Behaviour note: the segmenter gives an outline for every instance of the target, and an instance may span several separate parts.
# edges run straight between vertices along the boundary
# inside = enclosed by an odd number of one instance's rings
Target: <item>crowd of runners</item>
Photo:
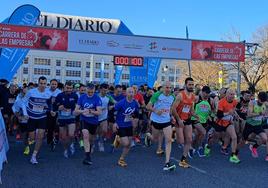
[[[170,161],[171,147],[178,144],[184,149],[178,165],[183,168],[189,168],[188,157],[213,157],[213,152],[218,152],[213,145],[218,144],[222,145],[220,151],[223,155],[228,155],[231,163],[238,164],[243,157],[238,152],[245,144],[249,145],[249,150],[254,158],[258,158],[258,147],[265,144],[267,156],[263,156],[268,163],[268,100],[266,91],[254,95],[249,91],[243,91],[240,98],[236,98],[235,91],[227,88],[220,89],[217,94],[211,91],[210,86],[196,87],[193,78],[186,78],[184,88],[172,88],[168,81],[157,89],[150,88],[146,85],[140,86],[134,85],[130,87],[118,85],[114,86],[106,84],[95,85],[91,83],[86,85],[69,82],[62,84],[53,78],[48,84],[46,77],[41,76],[37,84],[31,83],[19,87],[3,79],[0,80],[0,108],[5,121],[7,133],[19,140],[23,140],[25,146],[23,154],[30,157],[30,163],[38,165],[38,155],[45,140],[53,152],[56,147],[64,147],[63,157],[68,158],[75,154],[78,148],[76,143],[84,149],[85,155],[82,161],[84,165],[92,165],[91,157],[97,149],[100,153],[105,151],[104,142],[111,143],[111,149],[122,147],[122,153],[116,164],[122,167],[127,167],[127,160],[131,147],[137,144],[143,144],[148,147],[154,142],[157,146],[156,155],[165,155],[164,171],[173,171],[177,166]]]

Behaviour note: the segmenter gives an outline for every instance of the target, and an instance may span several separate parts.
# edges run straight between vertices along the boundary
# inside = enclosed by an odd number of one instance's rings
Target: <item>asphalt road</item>
[[[247,147],[242,150],[240,157],[242,161],[239,165],[228,162],[228,157],[221,155],[217,145],[213,150],[212,156],[208,158],[199,158],[197,157],[189,161],[193,168],[185,169],[180,168],[177,161],[181,156],[181,150],[173,143],[172,160],[177,166],[176,171],[170,172],[165,172],[162,170],[164,163],[164,157],[155,156],[155,146],[148,148],[141,146],[137,146],[132,149],[127,159],[128,164],[128,168],[121,168],[116,164],[122,150],[119,149],[112,153],[107,152],[103,153],[95,151],[92,157],[93,162],[93,166],[86,166],[81,163],[84,156],[82,150],[78,149],[75,155],[68,159],[63,158],[62,149],[61,145],[58,145],[55,152],[51,152],[46,144],[42,148],[39,159],[39,165],[31,165],[29,162],[29,157],[23,156],[23,144],[14,141],[10,141],[10,150],[8,153],[8,164],[4,165],[2,176],[3,183],[0,187],[14,188],[18,187],[25,188],[35,187],[39,188],[62,187],[66,188],[71,187],[103,187],[107,188],[112,187],[125,187],[129,188],[134,187],[167,187],[190,187],[214,188],[227,187],[237,188],[254,187],[268,187],[268,162],[264,162],[265,152],[264,147],[260,148],[260,157],[257,159],[252,158]],[[110,149],[108,143],[106,149]]]

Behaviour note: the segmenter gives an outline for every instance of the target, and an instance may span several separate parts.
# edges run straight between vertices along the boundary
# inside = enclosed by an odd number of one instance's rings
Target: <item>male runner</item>
[[[98,117],[101,113],[101,101],[100,97],[96,94],[95,93],[95,88],[94,84],[88,84],[87,87],[87,93],[80,96],[80,97],[76,106],[74,114],[76,115],[80,115],[81,121],[81,126],[83,137],[85,155],[86,155],[85,159],[83,160],[83,164],[87,165],[91,165],[92,163],[90,153],[91,155],[91,151],[94,140],[94,137],[96,133],[98,125],[99,125]]]
[[[145,143],[147,146],[150,145],[150,140],[157,142],[158,140],[159,135],[163,130],[165,141],[165,155],[166,155],[164,168],[162,169],[165,171],[169,171],[173,170],[177,167],[176,166],[170,162],[170,157],[172,145],[172,136],[171,115],[171,111],[172,103],[174,102],[175,98],[176,97],[171,94],[171,84],[167,81],[163,86],[163,92],[159,91],[155,93],[154,93],[147,106],[147,109],[152,112],[150,117],[152,124],[152,135],[149,133],[147,133],[145,139]]]
[[[183,153],[183,154],[179,163],[179,166],[185,168],[189,168],[190,165],[188,163],[186,159],[188,153],[191,147],[192,141],[192,125],[191,116],[194,116],[199,122],[199,117],[195,114],[194,109],[195,96],[193,92],[194,86],[194,81],[191,77],[187,77],[185,81],[185,90],[180,92],[177,96],[172,108],[172,111],[175,118],[177,122],[176,132],[177,134],[177,140],[178,138],[180,144],[184,144]]]
[[[74,144],[73,144],[75,128],[75,117],[73,113],[74,110],[77,102],[78,98],[75,92],[73,92],[73,84],[70,82],[66,82],[64,92],[60,93],[56,98],[55,103],[55,109],[58,110],[58,121],[59,125],[60,139],[63,145],[64,149],[64,157],[67,158],[69,157],[68,149],[70,149],[72,156],[75,152]]]
[[[128,165],[125,161],[125,159],[130,149],[130,144],[132,139],[133,133],[133,121],[138,119],[138,112],[139,107],[137,102],[134,99],[134,93],[133,88],[127,88],[126,93],[126,98],[116,103],[114,110],[117,111],[116,119],[116,122],[113,127],[114,132],[117,132],[120,138],[120,145],[124,146],[123,147],[123,150],[121,155],[118,161],[118,165],[122,167],[126,167]]]

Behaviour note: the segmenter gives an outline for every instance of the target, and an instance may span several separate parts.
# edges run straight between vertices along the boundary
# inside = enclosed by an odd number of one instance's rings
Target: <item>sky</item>
[[[226,39],[225,35],[231,32],[233,28],[242,35],[239,39],[249,42],[254,42],[251,35],[260,27],[268,24],[268,15],[267,10],[268,4],[268,0],[260,0],[256,1],[248,0],[223,0],[219,1],[215,0],[140,0],[133,0],[131,1],[125,0],[49,0],[1,0],[0,22],[7,18],[19,6],[25,4],[30,4],[34,5],[42,11],[47,12],[72,15],[91,17],[117,19],[122,20],[125,24],[133,33],[138,35],[185,38],[185,29],[188,25],[189,38],[193,39],[221,41]]]

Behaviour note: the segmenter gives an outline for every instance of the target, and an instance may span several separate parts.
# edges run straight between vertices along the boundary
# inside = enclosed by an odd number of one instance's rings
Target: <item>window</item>
[[[95,63],[95,67],[96,69],[100,69],[101,67],[101,63]]]
[[[86,77],[90,77],[90,72],[88,70],[86,73]]]
[[[161,79],[161,81],[165,81],[165,76],[162,76]]]
[[[56,66],[61,66],[61,60],[56,60]]]
[[[24,67],[23,70],[23,74],[28,74],[28,68]]]
[[[86,62],[86,68],[90,68],[90,62]]]
[[[81,62],[79,61],[71,61],[67,60],[66,63],[66,67],[81,67]]]
[[[61,71],[60,70],[56,70],[56,76],[60,76]]]
[[[23,62],[24,64],[28,64],[29,60],[29,59],[30,58],[26,57]]]
[[[80,71],[66,70],[66,76],[77,77],[81,77],[81,71]]]
[[[104,78],[109,78],[109,73],[104,73]]]
[[[100,78],[101,76],[100,72],[95,72],[95,78]]]
[[[37,65],[50,65],[51,64],[51,60],[50,59],[40,58],[34,58],[34,64]]]
[[[109,64],[105,63],[104,65],[104,69],[109,70]]]
[[[129,79],[130,78],[129,74],[122,74],[122,79]]]
[[[66,80],[66,82],[76,83],[80,83],[82,81],[80,80]]]
[[[169,77],[169,81],[172,82],[174,82],[174,77]]]
[[[44,69],[38,68],[34,68],[34,74],[39,75],[50,75],[50,69]]]

